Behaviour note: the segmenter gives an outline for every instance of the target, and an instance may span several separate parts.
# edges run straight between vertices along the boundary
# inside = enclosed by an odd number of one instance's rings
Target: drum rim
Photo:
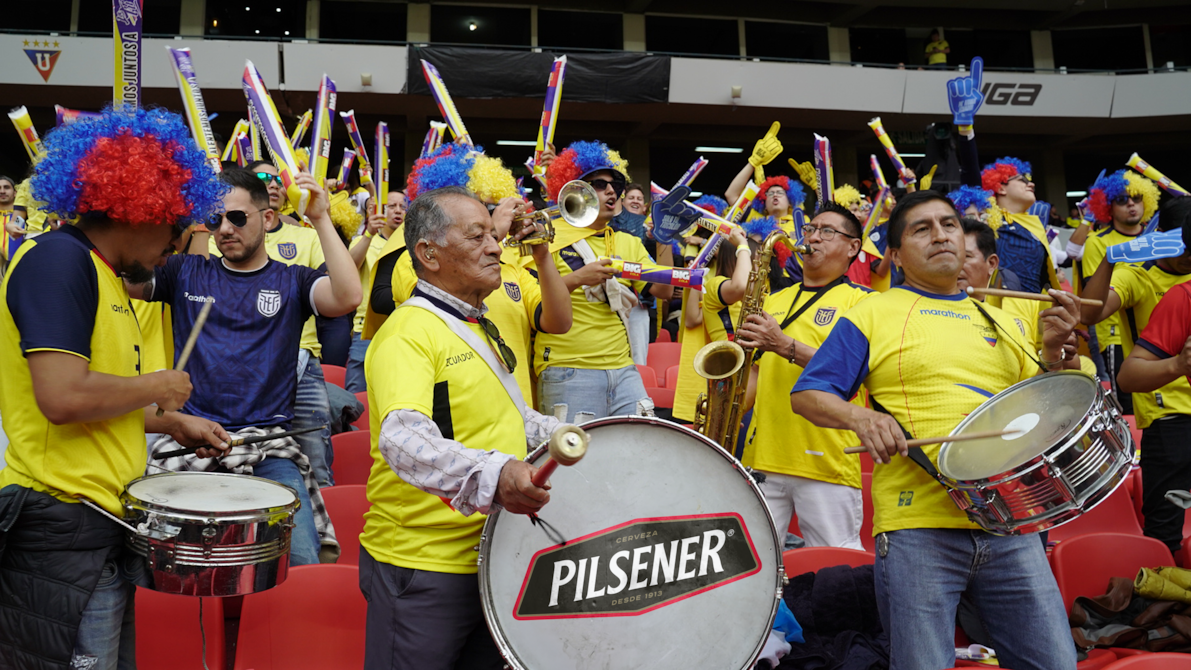
[[[158,473],[142,476],[128,483],[119,496],[127,512],[138,511],[162,515],[175,515],[190,519],[191,514],[196,518],[210,518],[228,520],[240,519],[249,520],[256,517],[281,513],[296,513],[300,506],[300,497],[289,487],[271,480],[256,476],[231,473],[188,471]],[[168,506],[157,503],[148,502],[135,496],[130,489],[137,483],[145,480],[173,476],[196,476],[229,477],[239,479],[246,478],[278,487],[290,494],[294,498],[291,502],[284,505],[217,512]]]
[[[1073,370],[1051,371],[1017,382],[982,402],[977,408],[984,407],[1029,385],[1040,383],[1042,380],[1074,375],[1085,378],[1092,384],[1094,392],[1099,386],[1096,381],[1081,371]],[[949,441],[941,443],[936,458],[936,466],[940,474],[947,480],[957,482],[973,482],[986,480],[988,477],[977,479],[957,479],[945,471],[944,456],[954,443]],[[1024,463],[1015,466],[1010,470],[1016,470],[1024,465],[1028,464],[1057,445],[1067,442],[1071,437],[1073,432],[1084,433],[1087,429],[1082,421],[1077,426],[1068,431],[1061,440],[1047,446]],[[955,436],[961,434],[962,430],[980,415],[975,410],[966,416],[947,436]]]
[[[748,473],[742,463],[711,439],[686,426],[660,418],[634,415],[624,415],[599,418],[577,425],[586,429],[595,428],[607,425],[630,424],[655,425],[685,433],[696,438],[706,446],[713,447],[713,451],[727,461],[748,485],[761,504],[776,551],[776,567],[775,596],[769,617],[771,622],[776,615],[782,600],[785,578],[782,550],[784,537],[779,537],[771,512],[757,483]],[[527,667],[511,645],[496,614],[496,609],[489,586],[490,531],[497,521],[502,510],[498,509],[485,519],[478,550],[478,578],[482,609],[486,624],[505,661],[512,670],[536,670]],[[763,650],[768,637],[768,631],[759,640],[748,662],[738,670],[746,670],[753,667]],[[548,451],[548,439],[526,455],[525,462],[531,462]]]

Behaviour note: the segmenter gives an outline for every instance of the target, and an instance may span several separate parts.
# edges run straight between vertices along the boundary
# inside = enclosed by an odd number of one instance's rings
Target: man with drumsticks
[[[765,353],[759,357],[753,418],[742,462],[767,474],[760,486],[779,529],[783,534],[795,512],[808,546],[835,546],[863,549],[859,534],[863,518],[860,461],[841,451],[853,441],[847,431],[822,429],[790,410],[786,395],[839,319],[850,307],[875,294],[871,289],[852,284],[845,274],[860,250],[861,224],[849,210],[833,202],[824,204],[811,222],[803,226],[803,239],[815,252],[802,257],[803,281],[767,297],[762,314],[749,316],[736,335],[736,343]]]
[[[946,197],[929,190],[908,194],[891,213],[888,242],[893,262],[905,270],[906,284],[861,302],[841,319],[803,373],[791,395],[792,408],[820,427],[853,430],[878,464],[873,473],[874,530],[877,540],[875,579],[881,621],[891,640],[891,667],[935,670],[954,666],[953,629],[961,594],[968,590],[987,625],[994,646],[1005,667],[1038,670],[1071,670],[1077,663],[1063,605],[1040,542],[1034,537],[993,535],[980,530],[951,500],[946,490],[909,456],[906,438],[944,436],[989,397],[1040,372],[1061,369],[1063,346],[1078,321],[1078,298],[1056,290],[1048,293],[1058,304],[1042,312],[1042,361],[1038,362],[1011,319],[999,309],[977,303],[960,291],[957,283],[964,261],[965,239],[958,211]],[[847,402],[862,385],[869,391],[873,410]],[[913,457],[935,460],[939,447],[925,447]]]
[[[485,514],[496,504],[513,513],[533,514],[549,502],[549,486],[539,487],[530,481],[537,469],[523,461],[528,446],[544,442],[560,422],[526,407],[512,371],[530,362],[517,360],[496,327],[486,316],[485,297],[501,287],[501,250],[488,209],[466,188],[451,186],[419,194],[407,212],[403,231],[418,279],[413,297],[393,312],[373,338],[365,360],[374,464],[368,482],[369,509],[361,538],[360,587],[368,602],[365,667],[371,670],[395,668],[438,669],[500,669],[504,664],[485,624],[479,594],[477,552]]]
[[[164,433],[210,457],[226,449],[227,433],[213,421],[178,413],[192,392],[189,375],[179,371],[142,372],[142,338],[124,281],[144,281],[172,254],[184,228],[218,211],[223,190],[180,116],[162,110],[121,112],[107,110],[100,117],[62,126],[45,137],[46,154],[37,164],[32,188],[50,212],[79,216],[77,222],[23,243],[0,289],[0,413],[8,439],[7,467],[0,472],[0,668],[115,668],[135,665],[134,581],[144,574],[143,560],[125,548],[124,528],[79,500],[84,499],[118,518],[124,513],[118,496],[145,471],[145,431]]]

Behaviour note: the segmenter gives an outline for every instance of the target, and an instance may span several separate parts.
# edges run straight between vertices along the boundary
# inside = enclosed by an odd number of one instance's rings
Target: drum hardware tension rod
[[[969,295],[978,297],[983,296],[1005,297],[1032,300],[1042,302],[1056,303],[1056,301],[1051,295],[1040,293],[1033,293],[1001,289],[989,288],[979,288],[969,286],[966,291]],[[1095,307],[1103,307],[1103,302],[1099,300],[1081,298],[1080,303]]]
[[[906,442],[907,447],[912,448],[941,443],[970,441],[1022,434],[1024,431],[1014,429],[1012,430],[993,431],[963,435],[923,438],[910,440]],[[867,453],[867,446],[860,445],[845,448],[843,453],[850,454]]]
[[[175,371],[182,371],[186,365],[196,343],[198,336],[206,321],[214,302],[214,298],[208,298],[201,309],[187,340],[174,368]],[[156,416],[160,417],[164,415],[165,410],[159,407],[156,409]]]
[[[261,442],[313,432],[326,428],[326,424],[318,426],[262,435],[234,438],[227,442],[228,446],[232,447]],[[197,447],[188,447],[155,454],[154,458],[158,460],[195,453],[199,448],[208,448],[210,444]]]
[[[589,438],[586,432],[574,425],[564,424],[557,427],[553,432],[548,444],[549,457],[540,467],[532,478],[532,483],[539,488],[543,486],[559,465],[572,466],[580,461],[586,453],[589,443]]]
[[[132,533],[138,535],[145,535],[145,533],[132,526],[122,519],[112,514],[89,499],[81,496],[75,496],[81,503],[91,508],[119,524]]]

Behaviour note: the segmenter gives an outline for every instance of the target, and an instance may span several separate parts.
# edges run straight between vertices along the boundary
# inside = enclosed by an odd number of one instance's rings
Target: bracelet
[[[1048,361],[1040,356],[1040,361],[1044,367],[1049,369],[1050,367],[1062,364],[1066,359],[1066,352],[1064,349],[1060,349],[1060,359],[1053,361]]]
[[[787,356],[787,361],[792,364],[795,364],[796,353],[797,345],[797,341],[792,339],[792,343],[790,347],[790,353],[788,357]]]
[[[366,238],[372,238],[374,235],[374,233],[370,231],[365,231],[362,236]]]
[[[736,253],[738,254],[742,252],[742,251],[751,255],[751,251],[747,244],[742,244],[736,247]]]

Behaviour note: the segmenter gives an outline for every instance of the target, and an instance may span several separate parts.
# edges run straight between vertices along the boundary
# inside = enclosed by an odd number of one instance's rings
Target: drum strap
[[[1005,335],[1008,340],[1012,342],[1025,353],[1028,358],[1035,363],[1043,373],[1050,372],[1035,355],[1020,345],[1015,338],[1014,338],[999,325],[984,308],[979,300],[971,299],[977,310],[990,322],[995,330],[999,330]]]
[[[909,447],[907,455],[911,460],[922,468],[929,476],[942,484],[942,477],[934,465],[926,455],[921,447]],[[869,398],[873,408],[877,411],[888,415],[896,419],[892,414],[870,395]],[[907,440],[914,439],[910,432],[908,431],[898,422],[898,425]]]

